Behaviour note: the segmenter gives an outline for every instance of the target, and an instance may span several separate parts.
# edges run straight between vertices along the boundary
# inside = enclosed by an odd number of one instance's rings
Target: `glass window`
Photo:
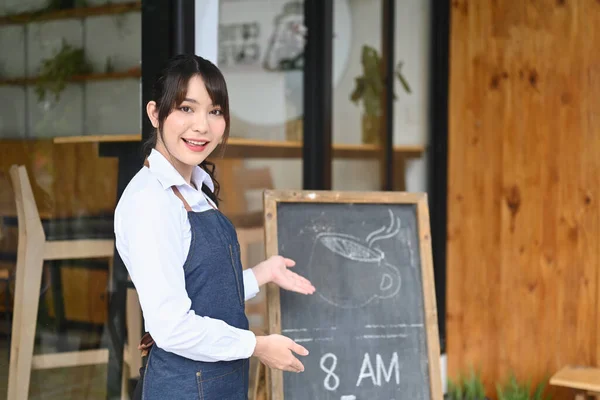
[[[115,159],[98,157],[98,144],[80,139],[97,135],[140,134],[140,118],[141,4],[130,0],[90,0],[82,1],[8,0],[0,5],[0,141],[0,322],[0,393],[6,394],[8,386],[9,354],[8,336],[14,311],[15,280],[17,253],[23,221],[19,221],[10,173],[11,165],[23,166],[32,192],[24,191],[25,201],[32,200],[47,241],[112,238],[117,182],[117,163]],[[105,349],[110,259],[95,259],[47,261],[43,263],[40,294],[33,288],[25,293],[29,301],[39,301],[35,331],[35,355],[87,349]],[[101,399],[106,398],[106,365],[34,370],[31,374],[28,398]],[[13,344],[20,337],[11,337]]]

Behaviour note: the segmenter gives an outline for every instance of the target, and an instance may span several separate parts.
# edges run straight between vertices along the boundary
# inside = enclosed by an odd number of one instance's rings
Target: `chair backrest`
[[[19,232],[19,246],[26,242],[25,237],[29,241],[34,242],[45,241],[45,235],[39,214],[26,168],[22,165],[12,165],[10,169],[10,173],[14,194],[17,211],[18,226]]]
[[[273,189],[273,182],[271,172],[269,167],[261,167],[257,168],[238,168],[236,171],[236,177],[238,182],[242,187],[243,191],[269,189]]]
[[[271,171],[269,167],[261,167],[253,168],[241,167],[236,169],[234,174],[235,180],[235,187],[238,192],[242,194],[244,208],[244,212],[250,212],[248,198],[256,199],[257,191],[261,191],[268,189],[273,189],[274,187]],[[259,199],[259,203],[263,202]]]

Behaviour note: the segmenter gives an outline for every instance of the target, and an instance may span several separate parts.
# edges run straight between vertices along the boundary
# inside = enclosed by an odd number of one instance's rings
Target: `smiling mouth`
[[[193,140],[181,138],[184,141],[185,145],[190,151],[200,153],[200,152],[204,152],[208,147],[207,147],[210,142],[209,141]]]
[[[186,139],[184,139],[182,140],[188,144],[195,146],[204,146],[210,142],[206,141],[198,141]]]

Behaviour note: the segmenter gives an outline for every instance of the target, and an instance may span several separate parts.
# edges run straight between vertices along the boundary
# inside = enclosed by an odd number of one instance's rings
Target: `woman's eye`
[[[191,112],[191,108],[186,106],[182,106],[184,107],[180,107],[179,109],[184,112],[186,113]]]
[[[223,115],[223,114],[222,110],[218,109],[216,109],[211,111],[211,114],[219,116]]]

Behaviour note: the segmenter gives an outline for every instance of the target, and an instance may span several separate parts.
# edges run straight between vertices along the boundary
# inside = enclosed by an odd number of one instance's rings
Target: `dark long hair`
[[[156,102],[158,117],[159,127],[153,131],[150,137],[144,145],[144,152],[147,157],[156,145],[159,134],[163,138],[163,129],[164,122],[171,112],[183,102],[186,96],[189,80],[196,75],[200,76],[212,101],[213,105],[220,107],[224,117],[226,124],[221,146],[221,156],[229,136],[230,124],[230,115],[228,94],[225,80],[220,70],[211,62],[201,57],[194,55],[183,54],[175,56],[169,60],[156,79],[153,88],[152,100]],[[203,184],[202,190],[218,205],[220,186],[215,177],[215,164],[205,159],[199,166],[208,173],[214,183],[214,192]]]

